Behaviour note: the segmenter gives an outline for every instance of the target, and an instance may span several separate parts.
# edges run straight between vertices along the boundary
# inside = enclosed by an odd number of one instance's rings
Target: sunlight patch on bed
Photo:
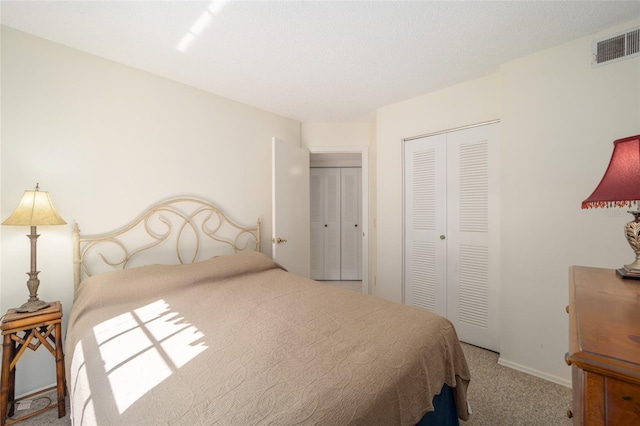
[[[88,377],[84,354],[84,350],[81,341],[74,348],[73,360],[70,369],[70,376],[75,383],[73,389],[78,390],[90,389],[90,385]],[[72,411],[71,417],[79,424],[97,424],[91,392],[77,392],[88,397],[84,400],[74,399],[74,394],[70,397],[77,402],[71,407]]]
[[[162,299],[148,305],[110,319],[95,326],[93,330],[117,408],[121,414],[143,396],[207,348],[202,340],[204,336],[198,329],[186,321],[184,317],[171,309],[168,303]]]

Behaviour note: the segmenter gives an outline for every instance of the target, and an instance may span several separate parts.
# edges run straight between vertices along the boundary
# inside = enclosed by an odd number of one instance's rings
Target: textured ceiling
[[[1,1],[0,15],[2,24],[56,42],[165,77],[304,122],[364,121],[370,119],[377,108],[498,71],[501,63],[640,17],[640,1],[512,1],[508,2],[462,1],[371,2],[365,1],[330,2],[326,1],[201,2],[191,1]],[[191,29],[193,42],[181,51],[177,47]]]

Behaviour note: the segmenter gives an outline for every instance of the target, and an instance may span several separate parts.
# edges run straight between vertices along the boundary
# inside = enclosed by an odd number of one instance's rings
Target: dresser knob
[[[568,409],[566,414],[568,418],[572,418],[573,416],[572,410],[570,409]]]

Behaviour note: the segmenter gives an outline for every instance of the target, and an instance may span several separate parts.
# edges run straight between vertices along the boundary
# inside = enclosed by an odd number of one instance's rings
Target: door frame
[[[363,282],[362,292],[366,294],[370,294],[369,275],[369,185],[369,171],[368,146],[316,146],[307,148],[311,154],[341,154],[352,153],[361,155],[361,165],[362,175],[361,179],[362,191],[361,203],[363,240],[362,243],[362,284]]]

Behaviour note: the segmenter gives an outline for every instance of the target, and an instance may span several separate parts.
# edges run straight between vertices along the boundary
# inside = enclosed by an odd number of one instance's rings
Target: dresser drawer
[[[616,425],[640,425],[640,386],[617,380],[608,378],[606,381],[606,390],[607,424]]]

